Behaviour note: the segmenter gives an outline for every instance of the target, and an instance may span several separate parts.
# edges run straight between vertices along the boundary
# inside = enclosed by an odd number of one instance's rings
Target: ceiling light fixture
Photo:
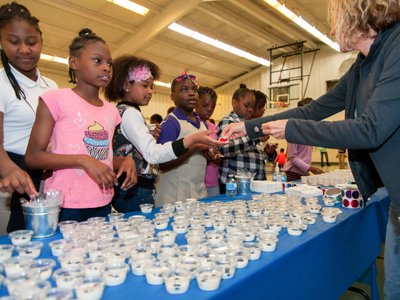
[[[154,81],[154,84],[158,86],[169,88],[171,88],[171,83],[169,83],[158,81]]]
[[[287,7],[276,0],[263,0],[268,4],[299,26],[324,43],[336,51],[340,53],[340,48],[338,44],[332,40],[309,23],[302,18],[302,17],[297,15],[287,8]]]
[[[176,23],[173,23],[168,26],[168,28],[174,31],[192,38],[204,43],[208,44],[219,49],[255,62],[265,66],[270,66],[270,61],[261,57],[259,57],[248,52],[242,50],[230,45],[195,31]]]
[[[62,58],[55,55],[51,55],[45,54],[42,53],[40,56],[41,59],[48,61],[59,63],[63,64],[68,65],[68,58]]]
[[[65,58],[59,57],[55,55],[51,55],[42,53],[40,56],[41,59],[44,60],[48,61],[62,64],[66,65],[70,64],[68,62],[68,58]],[[155,85],[164,87],[169,88],[171,87],[171,83],[169,83],[158,81],[154,81],[154,83]]]
[[[141,5],[140,5],[128,0],[106,0],[119,6],[141,15],[146,15],[149,11],[149,9]]]

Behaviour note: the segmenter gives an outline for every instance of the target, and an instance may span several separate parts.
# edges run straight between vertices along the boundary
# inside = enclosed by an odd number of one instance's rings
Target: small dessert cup
[[[72,291],[68,289],[60,288],[52,288],[48,290],[47,289],[45,299],[48,300],[68,300],[72,299],[73,295]]]
[[[168,270],[168,268],[160,264],[160,261],[154,261],[151,265],[147,265],[147,267],[145,270],[145,274],[147,283],[151,285],[159,285],[163,284],[165,275]]]
[[[143,203],[145,204],[140,204],[139,206],[142,213],[145,214],[151,213],[154,205],[153,204]]]
[[[85,276],[88,277],[101,277],[101,270],[106,261],[106,258],[102,256],[96,256],[98,257],[88,258],[83,260],[81,265],[84,271]]]
[[[24,257],[18,256],[14,256],[2,262],[6,276],[8,277],[17,276],[21,274],[24,274],[27,267],[30,264],[33,259],[31,257],[25,256]]]
[[[28,266],[29,270],[31,270],[38,273],[40,277],[41,280],[47,280],[51,277],[53,270],[56,265],[55,261],[51,259],[38,259],[40,260],[35,260],[31,262]]]
[[[129,263],[131,267],[131,270],[134,275],[141,276],[145,275],[145,271],[147,267],[147,266],[152,265],[155,259],[154,255],[150,257],[145,257],[138,259],[131,259],[130,258]]]
[[[102,269],[102,276],[106,285],[109,286],[116,286],[121,284],[125,282],[127,273],[129,269],[129,265],[125,263],[113,263],[111,264],[105,264]]]
[[[173,270],[165,273],[164,277],[165,285],[166,289],[169,294],[182,294],[186,292],[188,290],[191,278],[191,276],[189,272],[182,270]]]
[[[244,242],[242,246],[249,254],[249,260],[258,260],[260,257],[261,253],[261,249],[258,243],[254,242]]]
[[[58,239],[60,240],[55,240],[50,242],[49,245],[53,256],[57,257],[63,254],[64,253],[64,249],[66,245],[66,240],[62,239]]]
[[[56,283],[57,287],[60,288],[71,290],[73,290],[78,282],[84,278],[84,275],[83,268],[79,266],[73,266],[75,267],[62,268],[58,269],[54,272],[52,277]]]
[[[105,286],[103,279],[100,277],[85,277],[75,285],[75,292],[78,300],[82,299],[85,300],[99,300],[102,298],[104,290],[104,286]]]
[[[29,243],[30,242],[33,235],[33,231],[31,230],[19,230],[9,233],[9,237],[11,241],[11,242],[14,246],[18,246]]]
[[[215,268],[200,268],[196,274],[196,278],[198,285],[201,290],[207,291],[211,291],[215,290],[219,288],[222,276],[221,272]]]
[[[40,256],[42,248],[43,248],[43,242],[36,241],[32,241],[25,244],[16,247],[19,254],[19,256],[26,256],[30,257],[34,259]]]
[[[15,248],[15,246],[7,244],[2,244],[4,245],[0,245],[0,264],[4,261],[12,257],[13,252]]]

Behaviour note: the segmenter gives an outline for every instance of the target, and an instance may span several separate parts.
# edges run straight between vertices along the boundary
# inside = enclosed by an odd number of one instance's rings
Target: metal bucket
[[[59,205],[47,206],[31,207],[22,205],[25,221],[26,227],[34,232],[33,237],[40,238],[47,237],[51,236],[55,234],[57,229],[59,217],[60,207]]]
[[[248,176],[236,176],[238,188],[238,194],[241,195],[246,195],[251,193],[251,187],[250,189],[252,177]]]

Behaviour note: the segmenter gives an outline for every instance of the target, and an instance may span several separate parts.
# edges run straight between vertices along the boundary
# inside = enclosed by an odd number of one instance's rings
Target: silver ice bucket
[[[40,238],[47,237],[51,236],[55,234],[57,229],[61,202],[61,192],[55,191],[51,191],[47,193],[40,195],[36,201],[29,201],[22,202],[22,206],[26,227],[34,232],[33,237]]]
[[[252,177],[250,176],[236,176],[238,188],[238,194],[241,195],[246,195],[251,193],[251,189],[250,189]]]

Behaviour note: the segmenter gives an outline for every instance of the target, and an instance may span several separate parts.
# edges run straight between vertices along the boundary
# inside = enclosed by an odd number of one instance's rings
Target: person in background
[[[173,113],[173,111],[175,108],[175,106],[172,106],[168,108],[167,111],[167,115],[169,115],[172,111]]]
[[[325,158],[327,167],[328,166],[330,166],[328,154],[327,149],[324,147],[319,147],[320,154],[321,158],[321,167],[324,167],[324,156]]]
[[[218,127],[214,124],[208,121],[211,115],[212,115],[216,106],[217,99],[217,95],[215,91],[211,88],[207,87],[199,87],[198,91],[199,99],[196,105],[195,110],[201,119],[207,123],[208,129],[214,131],[210,136],[217,139],[217,135]],[[219,153],[218,149],[214,148],[210,148],[207,152],[206,150],[207,165],[205,177],[205,185],[207,189],[207,197],[215,196],[220,194],[219,183],[219,161],[220,163]]]
[[[152,116],[151,114],[150,120],[150,124],[161,124],[163,120],[162,116],[159,114],[153,114]]]
[[[224,194],[226,181],[230,173],[231,174],[236,175],[237,171],[244,169],[249,172],[255,174],[254,179],[259,180],[265,180],[265,172],[264,168],[265,164],[265,152],[256,146],[260,143],[260,139],[252,140],[247,137],[243,137],[238,139],[230,141],[219,148],[221,153],[224,156],[220,170],[221,178],[221,192]],[[255,94],[251,90],[247,88],[245,84],[240,84],[240,86],[234,93],[232,97],[232,106],[233,110],[227,115],[223,117],[218,126],[219,131],[217,136],[221,137],[222,132],[229,124],[241,122],[252,119],[255,102]]]
[[[300,144],[288,143],[287,150],[287,160],[282,170],[286,173],[287,181],[296,181],[301,179],[301,176],[308,176],[310,172],[314,174],[321,174],[324,172],[320,169],[315,167],[311,165],[313,147],[311,146]],[[308,97],[301,100],[297,103],[297,106],[300,107],[307,105],[314,100]]]
[[[278,165],[279,169],[282,169],[285,163],[287,158],[283,148],[281,148],[279,154],[277,155],[276,162]]]
[[[264,114],[267,101],[267,97],[266,94],[258,90],[252,90],[253,94],[254,93],[256,101],[255,102],[254,110],[253,111],[252,118],[258,118],[263,116]]]
[[[153,94],[153,85],[160,75],[159,67],[152,62],[132,55],[125,55],[115,59],[113,63],[113,77],[105,89],[105,97],[112,101],[118,101],[117,107],[122,120],[116,131],[114,138],[114,156],[130,156],[135,160],[138,177],[137,185],[125,191],[118,186],[114,187],[113,207],[120,212],[131,212],[140,210],[140,205],[145,203],[154,204],[153,194],[157,168],[156,164],[163,163],[173,160],[182,155],[194,144],[199,142],[208,143],[212,146],[216,141],[207,135],[207,132],[196,133],[190,136],[175,141],[158,144],[155,138],[151,133],[141,112],[140,107],[149,105]]]
[[[32,168],[42,168],[53,170],[52,176],[46,180],[45,191],[54,189],[62,191],[64,200],[59,217],[60,221],[73,220],[80,222],[92,217],[106,217],[111,211],[111,202],[113,195],[113,187],[124,172],[125,179],[120,188],[127,189],[136,183],[136,175],[135,164],[131,158],[123,158],[113,157],[112,146],[112,139],[116,125],[120,123],[120,117],[117,109],[111,104],[99,98],[99,90],[109,84],[112,74],[112,58],[106,42],[89,29],[82,29],[69,46],[69,74],[72,83],[76,83],[75,87],[55,90],[47,92],[40,97],[36,118],[29,142],[25,159],[26,164]],[[51,141],[51,151],[46,150]]]
[[[210,144],[197,143],[188,149],[187,153],[172,161],[166,163],[160,164],[160,173],[156,183],[156,206],[161,206],[168,203],[174,203],[177,201],[183,201],[188,198],[202,198],[207,196],[207,192],[204,183],[207,161],[204,155],[204,150],[208,151]],[[175,108],[166,118],[161,127],[161,133],[158,142],[161,144],[181,139],[193,134],[205,131],[206,136],[212,134],[212,131],[207,129],[205,122],[201,120],[198,114],[194,110],[198,100],[198,87],[195,76],[185,72],[180,76],[176,77],[171,84],[171,98],[175,104]],[[216,141],[214,147],[221,144]]]
[[[1,59],[3,67],[0,72],[0,191],[13,193],[11,199],[11,212],[7,227],[7,232],[25,228],[25,223],[19,199],[38,195],[42,172],[41,170],[29,170],[24,163],[24,157],[34,121],[39,97],[43,93],[48,90],[58,88],[55,82],[41,75],[37,67],[42,49],[42,33],[39,27],[39,20],[30,14],[29,10],[25,6],[14,2],[0,6],[0,27]]]
[[[338,149],[338,153],[337,155],[339,167],[339,169],[346,169],[346,164],[345,160],[347,156],[346,155],[346,149]]]
[[[355,180],[365,201],[379,188],[385,186],[389,194],[391,201],[386,235],[384,261],[385,278],[384,287],[384,300],[400,299],[400,186],[398,182],[398,171],[400,167],[400,157],[397,152],[400,141],[399,113],[400,109],[400,94],[398,90],[400,83],[400,9],[400,2],[392,0],[369,1],[365,0],[344,1],[340,0],[330,0],[330,17],[332,34],[336,37],[342,52],[359,51],[358,57],[347,73],[339,81],[334,88],[308,105],[290,110],[274,115],[231,126],[222,133],[223,137],[232,139],[249,135],[250,139],[270,134],[278,138],[285,138],[290,142],[348,150],[349,161]],[[345,109],[345,120],[330,122],[323,120]]]
[[[208,122],[213,124],[216,125],[216,123],[214,119],[213,118],[209,118]]]
[[[273,169],[275,168],[276,160],[278,154],[276,149],[277,149],[278,144],[268,142],[270,136],[265,136],[260,139],[260,143],[257,146],[258,150],[265,153],[266,157],[266,163],[271,163]],[[258,90],[252,90],[256,98],[254,111],[253,112],[252,118],[258,118],[264,115],[266,104],[268,98],[266,94]]]

